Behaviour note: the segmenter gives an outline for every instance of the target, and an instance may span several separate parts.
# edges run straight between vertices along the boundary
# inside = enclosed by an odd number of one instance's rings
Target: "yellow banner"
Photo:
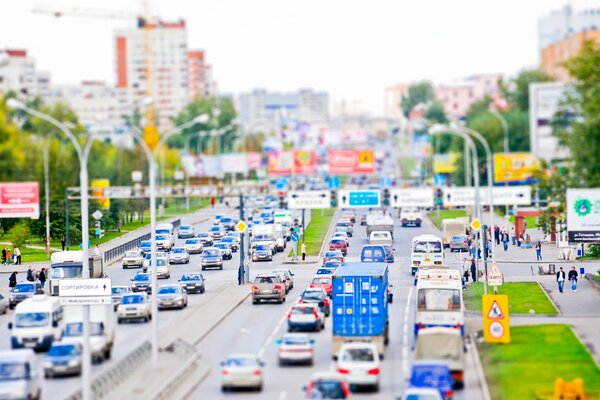
[[[496,153],[493,158],[494,160],[494,179],[495,183],[514,183],[531,184],[535,183],[535,175],[540,169],[540,164],[539,160],[535,159],[531,153]]]
[[[91,181],[90,187],[92,188],[92,195],[95,197],[100,197],[97,199],[99,206],[103,209],[110,209],[110,198],[104,197],[104,189],[110,187],[110,183],[109,179],[97,179]]]
[[[459,158],[459,153],[450,153],[448,154],[435,154],[434,159],[433,166],[435,174],[451,174],[457,171],[457,162]]]

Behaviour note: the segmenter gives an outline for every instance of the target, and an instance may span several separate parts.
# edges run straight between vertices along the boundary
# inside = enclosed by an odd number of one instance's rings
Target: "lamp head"
[[[441,124],[434,124],[428,129],[428,133],[432,135],[438,134],[443,132],[447,132],[450,128],[448,126]]]
[[[17,110],[21,110],[26,108],[26,105],[21,101],[15,98],[9,98],[6,102],[7,105],[11,108]]]
[[[195,123],[203,124],[208,122],[210,117],[209,116],[208,114],[202,114],[200,115],[195,117],[192,121]]]

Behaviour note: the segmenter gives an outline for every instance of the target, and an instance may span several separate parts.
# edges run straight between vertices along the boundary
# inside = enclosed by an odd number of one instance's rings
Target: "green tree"
[[[443,105],[438,101],[432,101],[429,105],[425,116],[428,120],[435,123],[439,123],[443,124],[448,122]]]
[[[401,103],[401,107],[405,116],[409,117],[408,116],[413,107],[421,103],[427,104],[434,99],[433,91],[433,87],[430,81],[422,81],[409,85],[408,92],[407,94],[402,96]]]
[[[532,83],[549,81],[553,79],[538,69],[528,69],[522,71],[512,80],[507,84],[501,84],[501,93],[504,98],[507,99],[512,108],[516,108],[523,111],[529,111],[529,85]]]
[[[15,225],[9,230],[8,235],[14,247],[23,248],[26,244],[30,236],[30,232],[29,228],[25,222],[20,223]]]

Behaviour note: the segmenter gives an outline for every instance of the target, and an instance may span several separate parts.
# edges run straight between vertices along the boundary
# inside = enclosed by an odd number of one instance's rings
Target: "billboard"
[[[497,153],[493,155],[494,169],[494,184],[532,184],[536,183],[535,175],[541,168],[539,160],[530,153],[525,152],[521,153]]]
[[[39,187],[38,182],[0,182],[0,218],[25,218],[38,219],[40,210],[39,203]]]
[[[561,159],[568,158],[569,152],[563,147],[559,147],[559,141],[556,133],[551,125],[551,121],[558,110],[568,91],[568,87],[566,83],[560,82],[544,82],[542,83],[531,83],[529,86],[529,96],[530,100],[529,107],[530,144],[533,155],[538,158],[544,159],[549,162]]]
[[[110,183],[109,179],[96,179],[91,181],[90,186],[92,189],[92,195],[98,198],[97,201],[101,209],[110,209],[110,198],[104,196],[104,189],[108,188],[110,187]]]
[[[262,166],[262,154],[258,152],[248,152],[250,153],[246,153],[246,157],[249,171],[250,170],[257,170],[261,168]]]
[[[183,168],[188,176],[193,177],[222,177],[221,159],[219,156],[195,155],[182,155],[181,160]]]
[[[239,173],[248,174],[248,164],[246,154],[242,153],[232,153],[230,154],[223,154],[221,157],[221,169],[223,173]]]
[[[567,207],[567,227],[569,242],[582,243],[600,243],[600,189],[567,189],[566,197]]]
[[[311,150],[298,150],[294,152],[294,173],[299,174],[314,174],[316,170],[315,152]]]
[[[314,151],[310,150],[296,150],[292,151],[288,151],[270,152],[268,155],[268,173],[272,175],[310,174],[314,174],[316,170],[316,159]]]
[[[375,159],[373,150],[328,150],[328,167],[330,175],[353,174],[370,174],[375,172]]]
[[[435,154],[433,164],[434,174],[451,174],[457,171],[457,163],[460,157],[460,153],[452,152],[453,153],[441,154]]]

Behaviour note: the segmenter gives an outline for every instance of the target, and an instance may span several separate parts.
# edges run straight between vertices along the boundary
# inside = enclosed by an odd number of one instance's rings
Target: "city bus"
[[[443,264],[444,256],[442,239],[434,235],[421,235],[413,238],[411,249],[411,271],[412,275],[415,275],[420,265],[432,265],[434,266]]]

